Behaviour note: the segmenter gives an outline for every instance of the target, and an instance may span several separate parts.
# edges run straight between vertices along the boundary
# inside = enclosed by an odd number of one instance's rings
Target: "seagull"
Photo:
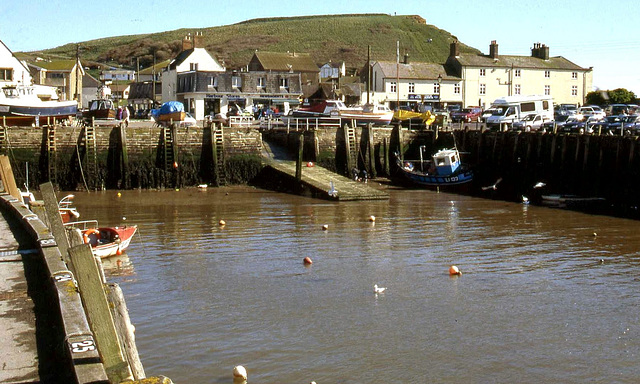
[[[339,192],[335,189],[333,181],[330,181],[330,188],[328,192],[329,196],[333,197],[337,197],[338,193]]]
[[[522,196],[522,201],[524,205],[529,204],[529,200],[528,197],[527,197],[523,195]]]
[[[383,293],[386,289],[386,287],[378,287],[376,283],[374,286],[374,293],[379,294],[379,293]]]
[[[536,189],[539,188],[541,188],[547,185],[545,184],[547,183],[542,182],[538,182],[532,187]]]
[[[502,178],[498,178],[496,182],[492,185],[480,188],[483,190],[483,191],[492,189],[493,190],[497,190],[497,186],[502,180]]]

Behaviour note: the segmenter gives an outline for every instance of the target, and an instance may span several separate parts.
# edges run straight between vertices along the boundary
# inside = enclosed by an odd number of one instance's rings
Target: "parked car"
[[[576,104],[561,104],[555,106],[555,110],[554,112],[555,116],[564,116],[573,115],[577,113],[578,112],[578,108]]]
[[[528,132],[538,130],[542,127],[542,124],[546,121],[541,115],[537,114],[529,114],[519,121],[513,123],[512,130],[519,130]]]
[[[451,112],[451,118],[452,122],[467,122],[478,121],[482,114],[482,108],[478,107],[468,107],[459,111],[455,111]]]
[[[561,129],[560,128],[557,130],[564,132],[584,134],[585,133],[594,133],[594,127],[603,120],[598,117],[592,117],[594,116],[579,120],[573,120],[569,121],[563,125]]]
[[[589,105],[591,106],[584,106],[580,108],[579,107],[578,114],[582,115],[586,118],[594,118],[597,120],[601,120],[605,118],[606,116],[605,112],[598,106],[594,105]]]
[[[497,109],[493,108],[490,108],[483,111],[480,116],[480,120],[481,122],[485,122],[487,117],[491,116]]]
[[[608,123],[606,127],[605,131],[619,134],[621,131],[630,131],[637,132],[640,128],[640,115],[621,115],[617,116],[608,116],[606,120]]]
[[[553,120],[549,120],[545,122],[542,123],[541,128],[542,129],[546,131],[552,131],[554,127],[554,124],[559,129],[568,121],[577,120],[575,121],[579,120],[575,115],[569,116],[571,115],[559,115]]]

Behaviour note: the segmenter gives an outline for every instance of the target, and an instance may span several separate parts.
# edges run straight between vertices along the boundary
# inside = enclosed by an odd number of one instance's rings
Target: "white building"
[[[178,100],[178,88],[184,89],[188,84],[178,84],[178,75],[187,73],[200,71],[213,72],[225,72],[225,68],[203,47],[201,42],[202,36],[201,32],[196,32],[195,36],[187,35],[183,40],[183,50],[169,64],[164,70],[162,74],[162,101],[181,101],[185,106],[185,110],[196,113],[195,118],[199,120],[204,119],[204,96],[189,96],[186,92],[181,96],[181,100]]]
[[[26,64],[17,59],[11,50],[0,40],[0,87],[20,85],[32,85],[32,77]]]

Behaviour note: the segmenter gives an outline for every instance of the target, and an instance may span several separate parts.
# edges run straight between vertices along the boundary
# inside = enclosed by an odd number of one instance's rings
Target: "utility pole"
[[[79,103],[81,103],[80,97],[79,94],[79,83],[80,81],[79,70],[81,70],[80,65],[79,53],[80,49],[80,45],[78,44],[77,43],[76,52],[76,69],[75,90],[75,95],[74,99]]]
[[[152,78],[152,108],[155,108],[156,98],[156,51],[154,48],[153,55]]]
[[[371,72],[372,72],[370,64],[371,47],[372,46],[368,45],[367,67],[367,82],[366,86],[367,96],[367,105],[370,104],[371,81]]]

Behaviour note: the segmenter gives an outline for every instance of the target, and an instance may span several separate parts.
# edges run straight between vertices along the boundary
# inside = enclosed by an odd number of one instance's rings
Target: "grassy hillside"
[[[231,25],[199,29],[183,29],[159,33],[113,37],[88,41],[81,43],[81,57],[84,62],[92,61],[130,66],[139,58],[141,65],[146,67],[152,64],[154,50],[158,61],[174,57],[181,49],[182,38],[188,33],[202,32],[204,45],[211,54],[224,61],[228,68],[238,68],[247,65],[255,50],[282,52],[290,51],[310,53],[319,65],[331,60],[335,62],[345,61],[348,68],[361,68],[367,60],[367,46],[371,46],[373,60],[396,60],[396,41],[400,41],[400,55],[408,52],[412,61],[445,62],[449,52],[449,44],[456,38],[448,32],[427,24],[420,16],[392,16],[384,14],[360,14],[356,15],[334,15],[282,18],[255,19]],[[68,58],[75,56],[76,44],[68,44],[63,46],[39,52],[30,53],[46,57]],[[461,44],[461,52],[478,52],[477,50]]]

